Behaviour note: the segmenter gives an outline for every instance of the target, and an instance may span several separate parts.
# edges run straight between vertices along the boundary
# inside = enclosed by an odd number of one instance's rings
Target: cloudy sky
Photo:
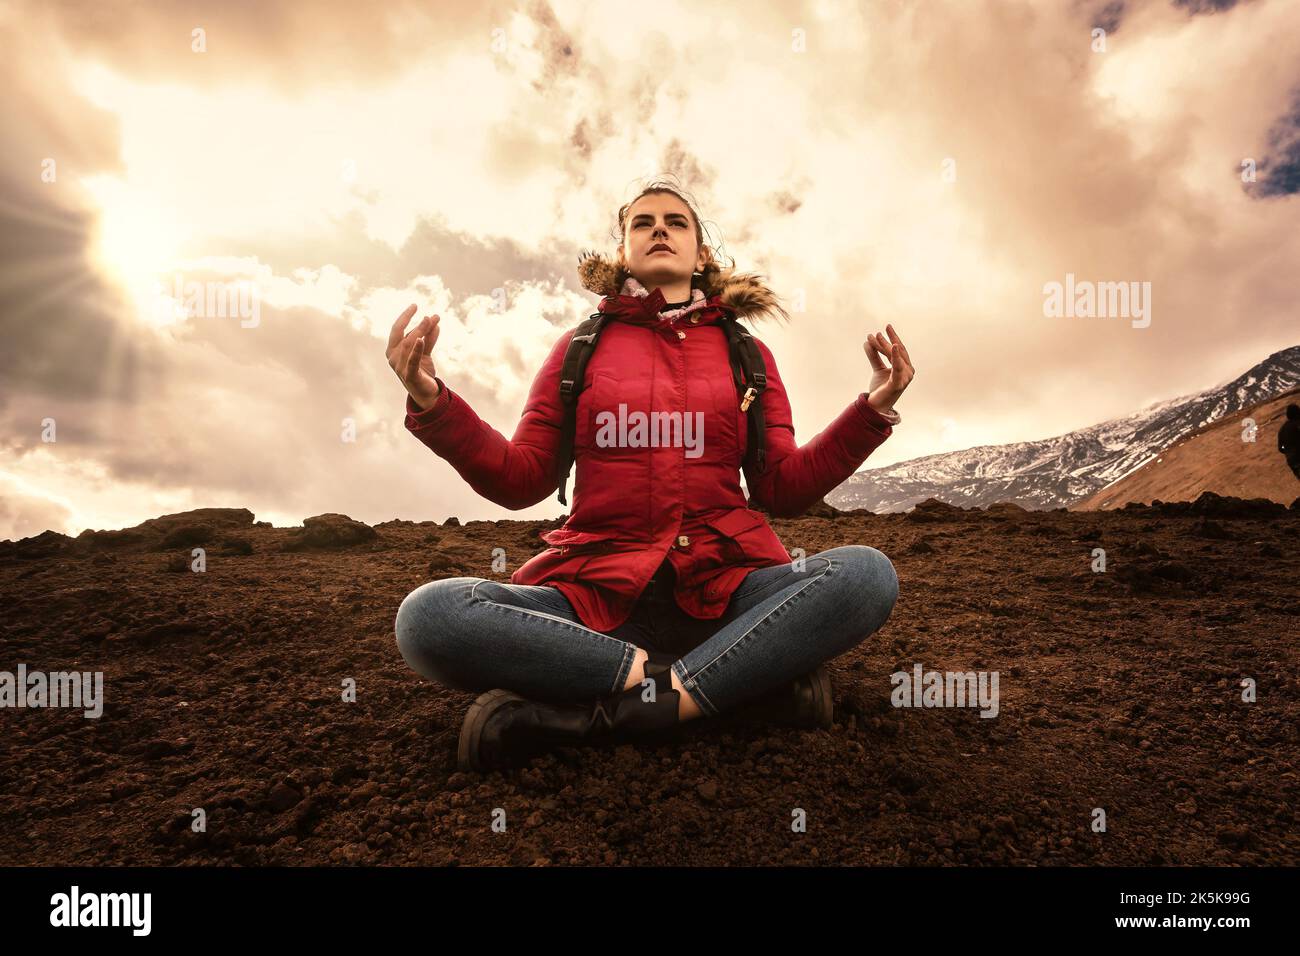
[[[918,376],[898,406],[904,420],[868,466],[974,445],[1047,437],[1224,381],[1300,337],[1300,4],[1294,0],[820,0],[761,3],[468,2],[0,4],[3,124],[0,293],[0,538],[127,526],[159,514],[206,506],[246,507],[281,526],[330,510],[366,521],[555,516],[565,510],[555,499],[512,513],[479,498],[402,427],[404,391],[384,359],[386,329],[409,302],[443,316],[437,372],[501,433],[512,435],[534,373],[555,339],[593,309],[573,270],[580,249],[611,250],[615,211],[647,180],[671,174],[693,192],[722,251],[803,307],[789,327],[758,324],[791,394],[798,441],[810,440],[868,383],[864,336],[891,321],[907,342]],[[1128,318],[1044,317],[1044,284],[1076,281],[1151,282],[1150,326],[1137,329]],[[246,313],[185,315],[176,281],[246,291]]]

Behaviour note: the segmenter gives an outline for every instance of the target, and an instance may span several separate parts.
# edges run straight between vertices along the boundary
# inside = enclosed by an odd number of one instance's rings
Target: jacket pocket
[[[727,561],[743,561],[752,553],[756,553],[760,550],[759,545],[767,539],[766,520],[762,513],[748,508],[738,508],[717,517],[703,519],[705,524],[722,536],[723,554]]]
[[[580,552],[584,553],[598,551],[615,544],[615,534],[611,532],[584,531],[570,528],[560,528],[542,534],[540,539],[557,548],[560,554]]]

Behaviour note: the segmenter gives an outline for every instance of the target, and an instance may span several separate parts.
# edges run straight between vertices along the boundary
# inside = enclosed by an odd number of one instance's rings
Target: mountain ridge
[[[904,511],[930,497],[961,507],[982,507],[1006,499],[1034,511],[1073,505],[1136,471],[1173,444],[1205,426],[1300,386],[1300,345],[1275,352],[1222,386],[1154,403],[1132,414],[1048,438],[938,453],[891,465],[857,472],[826,497],[828,504],[846,510],[864,508],[881,514]]]

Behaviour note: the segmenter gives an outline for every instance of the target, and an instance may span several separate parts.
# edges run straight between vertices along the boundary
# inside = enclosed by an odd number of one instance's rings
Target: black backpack
[[[766,468],[765,425],[759,396],[766,386],[765,366],[759,350],[749,332],[732,317],[724,313],[717,322],[728,337],[730,363],[742,409],[748,413],[746,464],[753,474],[762,474]],[[568,344],[561,371],[560,390],[564,413],[557,459],[558,501],[567,505],[566,486],[574,458],[577,401],[584,386],[585,369],[599,339],[600,333],[611,316],[597,312],[581,323]]]

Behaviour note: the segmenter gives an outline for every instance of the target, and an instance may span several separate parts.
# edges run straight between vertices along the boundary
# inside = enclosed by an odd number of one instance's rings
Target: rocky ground
[[[98,720],[70,710],[0,708],[0,864],[1296,864],[1300,851],[1297,729],[1300,725],[1300,508],[1206,496],[1197,502],[1099,513],[1025,512],[1011,505],[968,512],[929,502],[908,515],[835,514],[772,522],[787,547],[810,553],[848,543],[872,544],[893,557],[901,579],[900,603],[883,631],[832,664],[837,717],[832,730],[804,731],[721,720],[696,723],[681,745],[561,751],[518,771],[477,775],[455,771],[455,739],[470,696],[428,684],[407,669],[394,644],[392,621],[403,596],[429,578],[466,574],[505,580],[559,521],[358,524],[340,516],[308,520],[303,529],[273,528],[244,510],[209,509],[151,520],[134,529],[0,542],[0,671],[103,670],[106,702]],[[971,709],[894,709],[889,674],[917,663],[929,670],[998,670],[1002,707],[992,720]],[[190,571],[192,547],[206,549],[206,571]],[[508,568],[492,571],[492,548],[505,548]],[[1106,571],[1092,571],[1093,548],[1106,549]],[[1242,678],[1255,680],[1257,700],[1242,701]],[[1106,832],[1092,831],[1095,807],[1106,811]],[[206,832],[191,830],[195,807],[206,814]],[[806,832],[791,831],[795,810],[806,811]],[[505,832],[492,829],[494,809],[505,811]]]

